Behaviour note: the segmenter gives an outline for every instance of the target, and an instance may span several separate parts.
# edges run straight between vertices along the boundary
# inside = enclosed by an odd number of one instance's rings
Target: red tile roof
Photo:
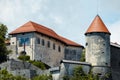
[[[22,26],[11,32],[10,35],[12,35],[21,33],[32,32],[36,32],[41,33],[48,36],[56,39],[62,42],[67,45],[79,47],[81,46],[82,48],[83,46],[76,43],[72,41],[60,36],[57,34],[52,30],[46,27],[31,21],[28,22]]]
[[[103,22],[101,18],[97,15],[89,27],[85,34],[93,32],[102,32],[106,33],[111,34]]]

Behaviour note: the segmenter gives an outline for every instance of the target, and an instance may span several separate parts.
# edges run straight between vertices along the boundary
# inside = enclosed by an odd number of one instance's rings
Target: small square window
[[[11,43],[14,44],[14,42]]]
[[[86,43],[86,46],[88,46],[88,43]]]

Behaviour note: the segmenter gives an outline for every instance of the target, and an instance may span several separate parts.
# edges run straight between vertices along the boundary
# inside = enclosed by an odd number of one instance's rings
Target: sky
[[[58,34],[66,38],[78,43],[82,45],[85,45],[85,36],[84,34],[93,20],[97,14],[101,17],[103,21],[111,33],[111,42],[116,42],[120,44],[120,35],[119,37],[120,29],[120,0],[0,0],[0,22],[4,24],[8,27],[8,33],[9,33],[17,28],[21,26],[29,21],[32,21],[45,26],[52,29]]]

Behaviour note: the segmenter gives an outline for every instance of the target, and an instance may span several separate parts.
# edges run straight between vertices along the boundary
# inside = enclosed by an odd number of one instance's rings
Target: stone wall
[[[17,61],[12,59],[13,60],[10,60],[4,63],[0,64],[0,69],[7,69],[7,71],[8,71],[14,75],[19,75],[27,78],[31,78],[37,75],[44,74],[49,74],[49,71],[45,70],[47,71],[44,71],[35,66],[30,63],[21,61]]]
[[[34,57],[35,55],[35,60],[39,60],[43,62],[52,67],[59,66],[60,65],[60,61],[63,59],[64,55],[64,51],[65,45],[59,41],[56,40],[52,38],[50,38],[46,36],[38,34],[34,35],[36,36],[36,40],[38,37],[40,40],[40,44],[37,43],[37,40],[36,41],[35,44],[36,42],[35,47],[35,52]],[[42,40],[44,40],[44,44],[43,46]],[[55,49],[54,50],[53,45],[55,45]],[[48,47],[48,43],[49,41],[49,45]],[[59,52],[59,48],[60,46],[60,50]]]
[[[78,66],[82,66],[82,67],[86,74],[87,73],[88,73],[91,67],[91,64],[90,64],[86,62],[75,61],[69,60],[62,60],[60,67],[60,77],[59,75],[60,80],[64,80],[62,78],[66,75],[71,77],[72,75],[73,77],[73,73],[74,69]]]
[[[116,46],[117,44],[112,45],[111,43],[111,64],[112,74],[113,80],[119,80],[120,78],[120,46],[118,46],[120,45]]]
[[[79,61],[80,61],[80,59],[82,52],[83,48],[82,47],[78,47],[68,46],[66,47],[65,48],[64,59],[68,60]]]

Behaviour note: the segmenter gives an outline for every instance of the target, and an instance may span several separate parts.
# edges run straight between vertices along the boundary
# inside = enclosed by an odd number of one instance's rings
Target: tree
[[[64,75],[63,80],[100,80],[97,75],[93,75],[93,73],[91,71],[87,74],[83,71],[82,66],[79,66],[75,67],[72,78],[71,76],[65,76]]]
[[[9,53],[9,52],[6,47],[5,42],[7,31],[8,30],[6,26],[4,24],[0,24],[0,63],[6,61],[7,60],[7,56]]]
[[[85,60],[85,49],[84,49],[81,55],[80,61],[84,62]]]
[[[28,80],[26,78],[19,76],[13,76],[12,74],[8,73],[9,72],[5,69],[1,70],[0,71],[0,80]]]

